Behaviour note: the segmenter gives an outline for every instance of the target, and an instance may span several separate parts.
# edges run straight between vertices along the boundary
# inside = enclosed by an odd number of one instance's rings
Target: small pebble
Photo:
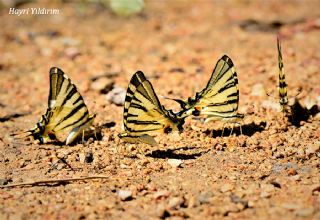
[[[316,100],[315,100],[308,96],[309,97],[306,97],[303,101],[303,103],[306,108],[306,109],[310,110],[312,107],[317,105]]]
[[[81,55],[80,50],[79,52],[78,48],[74,47],[69,47],[71,48],[67,48],[65,51],[65,54],[68,58],[73,59],[74,59],[78,56]]]
[[[199,204],[198,200],[200,199],[198,199],[194,196],[193,196],[189,198],[188,203],[188,207],[191,208],[197,207]]]
[[[230,191],[234,189],[234,186],[231,184],[227,184],[229,183],[225,184],[220,188],[220,191],[223,193]]]
[[[155,211],[156,216],[162,219],[164,219],[170,216],[170,213],[168,212],[163,204],[162,204],[158,205],[158,206]]]
[[[126,90],[123,88],[115,86],[109,93],[107,93],[106,97],[107,101],[108,101],[117,105],[120,106],[124,104],[126,94]]]
[[[177,132],[172,132],[170,135],[170,141],[177,142],[181,140],[182,139],[179,133]]]
[[[186,200],[182,197],[173,197],[175,198],[171,198],[169,201],[168,205],[169,209],[175,210],[183,206],[183,205],[185,201]]]
[[[168,164],[173,168],[177,168],[184,162],[182,160],[178,159],[168,159]]]
[[[79,157],[80,163],[84,164],[85,162],[85,157],[86,159],[85,153],[79,153]]]
[[[293,176],[297,174],[297,172],[294,168],[290,168],[287,170],[287,174],[290,176]]]
[[[266,96],[267,93],[266,92],[264,88],[263,84],[259,83],[257,84],[256,84],[252,86],[251,95],[254,96],[262,97]]]
[[[253,201],[248,201],[248,206],[249,208],[253,208],[255,204]]]
[[[123,201],[126,201],[132,198],[132,192],[128,190],[119,190],[118,193],[119,198]]]
[[[292,210],[296,210],[300,208],[300,205],[295,203],[283,203],[282,206],[284,209]]]
[[[313,186],[312,189],[312,194],[315,195],[319,195],[320,193],[320,184],[317,184]]]
[[[101,77],[94,81],[90,84],[90,88],[93,90],[100,91],[98,92],[105,91],[103,92],[107,93],[112,90],[114,82],[110,80],[111,79],[105,77]]]
[[[293,178],[292,179],[295,181],[300,181],[301,179],[300,175],[295,175],[291,177]]]
[[[275,189],[275,187],[271,184],[262,184],[261,186],[261,190],[260,197],[265,198],[269,198],[272,194]]]
[[[170,194],[168,190],[162,190],[160,191],[159,191],[155,193],[154,192],[153,198],[157,200],[158,199],[163,198],[167,198]]]
[[[297,153],[297,157],[301,159],[305,159],[306,157],[306,155],[304,149],[300,148],[301,149],[298,149]]]
[[[295,215],[301,217],[311,217],[309,216],[313,215],[314,211],[314,208],[310,207],[311,208],[305,208],[299,209],[295,211]]]
[[[305,152],[307,156],[308,157],[314,154],[320,150],[320,144],[319,142],[314,144],[309,145]]]
[[[8,180],[6,179],[0,179],[0,185],[7,185],[8,184]]]
[[[282,109],[281,108],[279,104],[279,103],[269,100],[265,100],[261,103],[261,107],[265,109],[270,109],[275,111],[278,112]]]
[[[94,159],[93,154],[92,152],[87,152],[85,156],[85,162],[88,163],[92,163]]]
[[[210,202],[210,198],[213,197],[214,194],[210,191],[209,192],[201,193],[198,197],[198,202],[201,204],[205,204]]]

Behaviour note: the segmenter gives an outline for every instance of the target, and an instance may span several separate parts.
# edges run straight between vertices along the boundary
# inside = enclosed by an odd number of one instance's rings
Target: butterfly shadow
[[[3,116],[5,117],[0,117],[0,122],[5,122],[10,120],[13,119],[28,115],[30,114],[30,112],[26,112],[24,113],[15,113],[7,115]]]
[[[223,129],[215,130],[211,130],[207,129],[204,133],[214,138],[219,137],[228,137],[234,134],[237,136],[240,136],[241,134],[247,136],[251,136],[257,132],[261,132],[265,129],[266,125],[266,122],[263,121],[258,124],[257,124],[253,122],[249,124],[247,124],[241,125],[241,129],[240,130],[240,126],[235,126],[232,130],[232,127],[226,127]],[[242,134],[241,132],[242,129]]]
[[[203,154],[208,152],[208,150],[207,150],[200,152],[188,154],[182,153],[177,153],[174,151],[185,150],[192,150],[197,148],[195,147],[190,147],[184,146],[186,147],[180,147],[175,149],[157,150],[153,151],[150,153],[146,154],[146,156],[155,158],[166,159],[177,159],[186,160],[195,159],[203,155]]]
[[[308,121],[309,118],[314,116],[320,112],[320,110],[318,106],[317,105],[313,105],[310,109],[307,109],[305,106],[304,108],[296,98],[295,101],[293,105],[289,107],[291,108],[291,114],[287,116],[290,123],[296,127],[300,127],[301,125],[300,121]]]

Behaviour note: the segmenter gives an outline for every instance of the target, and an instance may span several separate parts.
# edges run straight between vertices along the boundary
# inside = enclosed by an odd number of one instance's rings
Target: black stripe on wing
[[[71,90],[66,95],[61,105],[62,106],[64,106],[68,100],[70,100],[77,92],[78,94],[78,92],[75,86],[73,85],[71,86],[73,86]],[[80,93],[78,99],[73,103],[77,103],[79,98],[81,98],[82,100]],[[67,88],[67,92],[69,89],[71,84],[69,84]]]
[[[131,133],[132,134],[136,133],[139,134],[143,133],[144,132],[156,131],[160,129],[157,127],[156,127],[152,129],[148,128],[150,129],[140,129],[138,130],[133,127],[133,128],[130,127],[126,124],[124,124],[124,127],[126,131]]]
[[[63,83],[64,79],[65,81],[64,73],[62,70],[56,67],[52,67],[50,70],[50,88],[48,102],[48,106],[51,107],[53,107],[49,105],[51,100],[56,100],[59,93],[60,93],[61,87]]]
[[[90,121],[92,119],[89,117],[89,113],[87,112],[86,112],[78,119],[74,119],[74,121],[69,124],[65,125],[59,130],[62,130],[72,126],[75,127],[80,127]],[[86,117],[86,120],[83,121],[83,119],[85,119]],[[79,123],[80,122],[82,123]]]
[[[155,110],[162,110],[158,112],[161,113],[163,109],[161,104],[158,98],[150,81],[148,80],[146,80],[142,82],[141,83],[138,87],[136,92],[138,92],[153,105],[157,107]],[[143,104],[141,101],[139,102],[142,104]]]
[[[132,77],[130,81],[130,84],[135,85],[133,86],[137,87],[143,82],[147,79],[146,78],[143,72],[141,71],[137,71]]]
[[[129,120],[126,122],[139,125],[160,125],[162,124],[157,121],[145,121],[133,120]]]
[[[231,58],[226,55],[222,55],[224,56],[221,58],[223,60],[228,64],[229,68],[232,68],[234,65],[231,59]]]
[[[238,102],[238,98],[236,97],[237,98],[227,100],[223,102],[209,104],[207,107],[222,106],[227,106],[233,104],[237,104]]]
[[[83,114],[84,115],[88,115],[88,111],[85,104],[83,103],[81,103],[81,104],[72,109],[69,113],[57,122],[56,127],[60,125],[62,123],[70,118],[75,114],[82,109],[86,109],[85,110]]]
[[[203,91],[205,94],[207,92],[204,92],[204,91],[209,90],[223,77],[226,72],[227,72],[234,66],[232,61],[227,55],[223,55],[223,57],[218,60],[207,85]]]
[[[145,112],[148,112],[148,109],[142,105],[135,103],[131,103],[130,107],[139,109]]]
[[[50,88],[48,100],[48,108],[51,109],[55,107],[61,107],[64,106],[67,101],[75,94],[79,94],[80,97],[75,101],[78,101],[83,100],[81,96],[78,92],[76,87],[62,70],[56,67],[52,67],[50,70]],[[62,90],[61,90],[64,85],[65,92],[69,91],[68,94],[63,94],[64,100],[61,102],[59,102],[59,106],[57,106],[57,101],[61,100],[57,100]]]
[[[144,72],[138,71],[132,76],[132,77],[129,83],[126,94],[124,106],[124,114],[123,116],[125,120],[127,117],[126,112],[127,114],[128,110],[129,107],[135,92],[136,92],[137,87],[143,82],[147,79],[146,78],[143,73]]]

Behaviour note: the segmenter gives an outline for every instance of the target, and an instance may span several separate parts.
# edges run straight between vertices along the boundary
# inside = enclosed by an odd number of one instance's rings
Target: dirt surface
[[[8,9],[2,9],[0,16],[1,31],[0,36],[0,186],[33,181],[63,179],[103,175],[108,178],[103,179],[50,183],[0,189],[0,219],[92,219],[97,218],[120,219],[155,219],[159,218],[180,219],[320,219],[320,141],[320,68],[320,2],[315,0],[301,1],[201,1],[196,3],[160,1],[148,1],[142,14],[128,18],[118,17],[107,10],[95,5],[63,4],[24,4],[21,8],[33,7],[60,8],[60,15],[8,15]],[[158,147],[124,144],[117,136],[121,130],[123,107],[106,100],[113,87],[126,88],[133,73],[141,69],[152,83],[158,95],[180,98],[192,96],[206,85],[216,61],[224,54],[228,54],[232,59],[238,72],[240,95],[240,112],[246,115],[242,123],[243,135],[237,127],[230,137],[230,129],[225,129],[225,135],[221,136],[223,123],[203,124],[201,120],[189,118],[184,126],[185,132],[181,134],[159,135],[156,139],[160,143]],[[63,69],[78,87],[90,111],[98,114],[94,126],[101,129],[102,138],[92,138],[84,144],[69,146],[54,144],[41,145],[29,139],[13,139],[10,134],[26,130],[34,126],[46,109],[49,84],[48,73],[51,66],[57,66]],[[284,61],[289,96],[293,97],[302,89],[298,97],[303,109],[296,126],[291,125],[281,114],[277,100],[277,61],[276,32],[281,34]],[[179,110],[179,106],[171,101],[160,99],[167,109]]]

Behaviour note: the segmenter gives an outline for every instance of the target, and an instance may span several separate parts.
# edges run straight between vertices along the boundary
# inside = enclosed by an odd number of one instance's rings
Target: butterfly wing
[[[90,115],[82,97],[76,87],[61,69],[54,67],[50,69],[50,87],[47,112],[42,117],[35,128],[28,131],[35,138],[40,140],[40,142],[44,143],[54,135],[58,140],[62,141],[66,140],[66,144],[72,143],[81,132],[92,124],[94,116]]]
[[[91,125],[93,121],[94,116],[90,115],[82,97],[78,91],[76,87],[63,71],[59,68],[53,67],[50,71],[50,90],[48,102],[49,109],[52,114],[49,121],[47,125],[48,129],[52,131],[56,136],[66,133],[68,134],[67,140],[67,144],[71,143],[83,130]],[[73,131],[70,133],[68,132]]]
[[[236,113],[238,109],[239,97],[238,80],[236,72],[232,61],[229,57],[225,55],[218,62],[209,81],[207,86],[203,92],[198,105],[197,103],[196,108],[203,108],[201,114],[213,116],[215,115],[223,117],[232,115]]]
[[[129,138],[134,139],[136,138],[137,142],[143,142],[154,145],[155,141],[151,141],[149,134],[156,132],[162,132],[167,133],[171,131],[181,130],[184,122],[182,119],[178,119],[171,111],[167,111],[161,104],[153,88],[151,83],[147,80],[142,72],[138,70],[138,72],[134,74],[129,84],[127,92],[126,99],[124,107],[124,130],[126,131],[119,136],[130,142],[134,142],[132,140],[128,140]]]

